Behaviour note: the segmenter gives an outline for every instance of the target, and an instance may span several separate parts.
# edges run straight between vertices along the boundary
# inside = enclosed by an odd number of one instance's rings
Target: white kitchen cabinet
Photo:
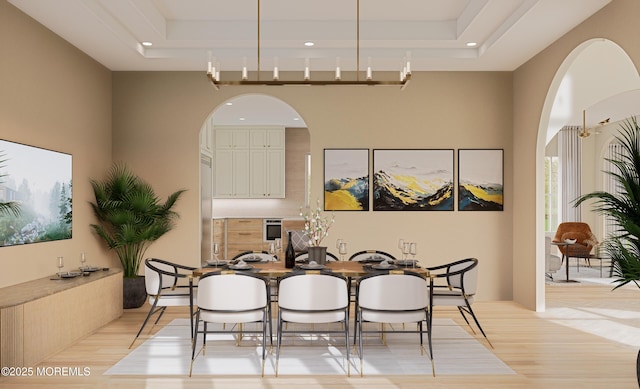
[[[285,131],[283,127],[267,126],[263,127],[215,127],[215,162],[214,197],[221,198],[285,198]]]
[[[214,197],[221,198],[246,198],[250,196],[250,153],[249,149],[228,150],[222,149],[217,149],[215,153],[215,174]]]
[[[251,186],[251,198],[285,198],[285,177],[284,173],[285,167],[285,157],[284,150],[273,149],[259,150],[251,149],[251,172],[250,176]]]
[[[262,128],[252,128],[250,131],[250,145],[251,149],[284,149],[284,141],[285,137],[284,128],[280,127],[266,127]]]
[[[249,129],[244,128],[222,127],[215,127],[215,149],[250,149],[250,133]]]

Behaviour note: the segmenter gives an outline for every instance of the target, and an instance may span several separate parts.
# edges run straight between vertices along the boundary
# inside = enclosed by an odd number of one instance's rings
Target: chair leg
[[[142,332],[146,325],[150,317],[156,312],[157,300],[157,298],[152,305],[143,323],[135,337],[129,347],[129,349],[131,348]]]
[[[492,349],[494,348],[492,344],[486,335],[477,318],[468,301],[465,299],[468,311],[471,315],[480,331],[491,347]]]
[[[345,316],[344,325],[345,329],[344,333],[345,337],[345,342],[347,361],[347,367],[348,377],[350,377],[350,368],[351,364],[350,357],[350,352],[349,331],[349,312],[348,308],[345,312]]]
[[[269,329],[270,343],[270,348],[274,347],[273,346],[273,338],[272,319],[272,308],[270,302],[267,307],[268,313],[267,312]]]
[[[358,326],[354,325],[354,332],[353,345],[355,349],[357,337],[356,335],[357,327]],[[357,322],[358,309],[358,305],[356,301],[355,305],[355,309],[356,321]]]
[[[464,319],[466,323],[469,327],[474,335],[476,334],[475,330],[474,329],[470,324],[470,323],[467,318],[464,312],[465,310],[461,307],[459,306],[457,307],[460,313]]]
[[[197,325],[199,322],[199,318],[200,312],[199,309],[196,313],[196,321],[195,319],[196,326],[196,330],[192,333],[193,337],[192,342],[192,360],[191,360],[189,376],[191,377],[192,375],[193,364],[195,359],[195,351],[198,331],[197,330]]]
[[[356,323],[355,327],[357,327],[358,333],[358,348],[360,360],[360,375],[362,378],[363,374],[363,332],[362,313],[357,311],[356,312]],[[354,342],[355,344],[355,340],[354,338]]]
[[[160,313],[154,323],[153,326],[157,325],[159,321],[163,315],[166,309],[166,306],[160,308]],[[152,328],[153,330],[153,327]]]
[[[203,326],[203,345],[202,352],[204,356],[206,352],[206,345],[207,327],[207,323],[208,322],[204,321]]]
[[[282,323],[281,312],[279,309],[278,314],[277,332],[276,349],[276,361],[275,374],[277,378],[278,376],[279,358],[280,354],[280,350],[282,339]]]
[[[267,317],[269,310],[266,306],[263,313],[262,332],[262,359],[261,376],[264,377],[264,371],[266,356],[266,350],[267,344],[266,346],[267,324]]]
[[[422,321],[421,321],[417,323],[418,331],[419,331],[420,345],[421,356],[424,355],[423,336],[423,325]]]
[[[243,337],[243,323],[238,323],[238,335],[237,339],[236,346],[239,347]]]
[[[435,378],[434,354],[433,353],[432,339],[433,317],[433,310],[429,309],[426,313],[427,326],[428,336],[428,341],[430,357],[432,368],[432,373]]]

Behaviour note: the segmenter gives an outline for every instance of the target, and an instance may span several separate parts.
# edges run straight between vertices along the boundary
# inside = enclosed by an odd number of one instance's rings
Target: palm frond
[[[125,277],[132,277],[136,276],[145,253],[149,245],[174,228],[178,214],[172,210],[177,201],[185,190],[180,190],[168,196],[167,200],[163,204],[150,185],[137,176],[123,163],[115,163],[104,181],[90,180],[96,201],[90,204],[101,225],[91,225],[95,233],[104,240],[108,247],[116,252],[123,267]]]
[[[632,283],[640,287],[640,145],[640,128],[636,118],[633,117],[624,121],[616,138],[621,145],[624,152],[615,158],[607,159],[614,167],[613,171],[604,172],[611,176],[621,189],[620,194],[613,194],[602,191],[591,192],[578,198],[575,203],[576,206],[588,200],[593,200],[593,210],[598,213],[610,217],[617,224],[618,230],[605,244],[604,248],[613,261],[616,288]]]
[[[21,206],[20,202],[14,201],[10,201],[6,202],[0,202],[0,214],[12,214],[16,217],[20,216],[21,212]],[[9,160],[5,158],[7,154],[3,151],[0,151],[0,168],[4,167],[6,162]],[[1,179],[8,175],[0,172],[0,183],[2,183]]]

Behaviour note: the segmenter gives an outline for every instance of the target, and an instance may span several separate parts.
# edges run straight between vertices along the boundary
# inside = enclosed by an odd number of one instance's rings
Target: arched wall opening
[[[593,127],[604,117],[610,118],[609,127],[617,126],[616,122],[630,116],[637,114],[640,109],[640,80],[638,72],[627,53],[614,42],[604,39],[592,39],[582,43],[573,50],[562,63],[554,77],[546,97],[541,115],[536,148],[536,311],[545,311],[545,249],[544,245],[545,227],[545,151],[547,144],[552,141],[556,133],[565,125],[583,126],[583,110],[587,111],[587,127]],[[582,164],[591,166],[588,175],[583,178],[582,193],[587,193],[600,188],[594,168],[602,158],[603,143],[595,140],[599,134],[595,134],[582,142],[583,152]],[[581,210],[586,223],[594,223],[594,216],[588,203]]]
[[[200,193],[201,237],[201,263],[210,258],[215,226],[212,219],[235,218],[276,218],[283,219],[299,217],[299,207],[307,202],[309,197],[308,173],[310,169],[310,133],[306,123],[300,114],[287,103],[281,99],[264,94],[251,93],[235,96],[216,106],[204,122],[200,131],[200,175],[201,189]],[[285,150],[285,198],[217,198],[214,191],[216,158],[215,141],[215,127],[234,128],[281,127],[284,129]]]

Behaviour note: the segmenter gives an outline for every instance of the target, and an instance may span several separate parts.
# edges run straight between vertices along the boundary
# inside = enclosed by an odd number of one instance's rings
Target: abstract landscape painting
[[[458,211],[503,211],[503,149],[460,149],[458,152]]]
[[[324,209],[328,211],[354,210],[359,211],[369,211],[369,149],[324,149]]]
[[[373,151],[374,176],[373,191],[373,211],[453,211],[453,149],[434,149],[430,150],[418,149],[379,149]]]

